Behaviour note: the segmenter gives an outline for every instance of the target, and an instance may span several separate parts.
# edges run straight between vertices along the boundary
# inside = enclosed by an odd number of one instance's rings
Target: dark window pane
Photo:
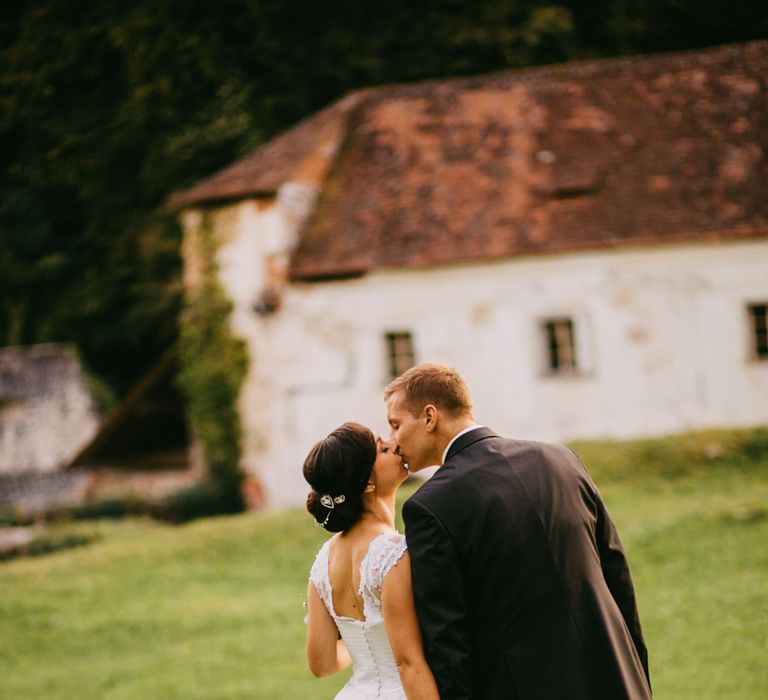
[[[753,356],[757,359],[768,359],[768,304],[752,304],[748,308],[751,317],[752,325],[753,349]]]
[[[547,322],[545,325],[546,336],[547,340],[548,360],[549,369],[556,372],[560,366],[558,351],[556,330],[554,322]]]
[[[569,317],[560,319],[553,319],[543,322],[542,327],[547,357],[547,367],[550,372],[555,373],[571,372],[577,370],[573,321]]]

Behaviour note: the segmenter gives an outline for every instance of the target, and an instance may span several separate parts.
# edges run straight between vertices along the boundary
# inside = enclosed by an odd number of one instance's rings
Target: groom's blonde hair
[[[384,397],[386,402],[396,392],[403,392],[403,400],[411,415],[418,416],[425,405],[432,404],[449,415],[458,416],[472,413],[472,401],[469,387],[456,370],[446,365],[431,363],[423,363],[410,368],[387,386]]]

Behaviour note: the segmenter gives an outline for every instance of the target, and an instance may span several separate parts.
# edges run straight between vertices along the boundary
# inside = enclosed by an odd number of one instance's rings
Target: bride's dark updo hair
[[[325,529],[331,532],[345,531],[357,522],[363,513],[363,492],[368,482],[377,454],[376,440],[373,432],[361,424],[346,422],[313,447],[304,462],[303,475],[312,488],[307,498],[307,509],[318,524],[324,524]],[[321,496],[327,496],[336,499],[343,495],[343,503],[333,502],[333,509],[321,504]]]

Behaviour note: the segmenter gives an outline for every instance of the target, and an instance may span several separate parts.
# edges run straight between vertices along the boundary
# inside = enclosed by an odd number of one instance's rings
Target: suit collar
[[[482,427],[481,424],[476,423],[456,433],[446,446],[441,457],[441,464],[445,462],[447,457],[448,452],[452,445],[458,438],[464,434]]]
[[[465,433],[454,440],[453,444],[451,444],[443,464],[448,462],[453,457],[467,447],[479,441],[492,437],[500,437],[490,428],[483,426],[477,428]]]

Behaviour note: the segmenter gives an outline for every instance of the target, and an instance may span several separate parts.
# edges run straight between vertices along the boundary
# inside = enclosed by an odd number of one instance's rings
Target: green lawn
[[[345,678],[314,679],[305,668],[303,609],[307,572],[324,535],[301,510],[271,515],[246,515],[200,521],[179,528],[144,520],[61,524],[58,532],[98,535],[91,545],[38,558],[19,559],[0,564],[0,698],[11,700],[300,699],[331,698]],[[576,445],[601,489],[628,550],[650,653],[655,697],[673,700],[768,697],[768,454],[764,432],[748,433],[711,433],[659,441]]]

